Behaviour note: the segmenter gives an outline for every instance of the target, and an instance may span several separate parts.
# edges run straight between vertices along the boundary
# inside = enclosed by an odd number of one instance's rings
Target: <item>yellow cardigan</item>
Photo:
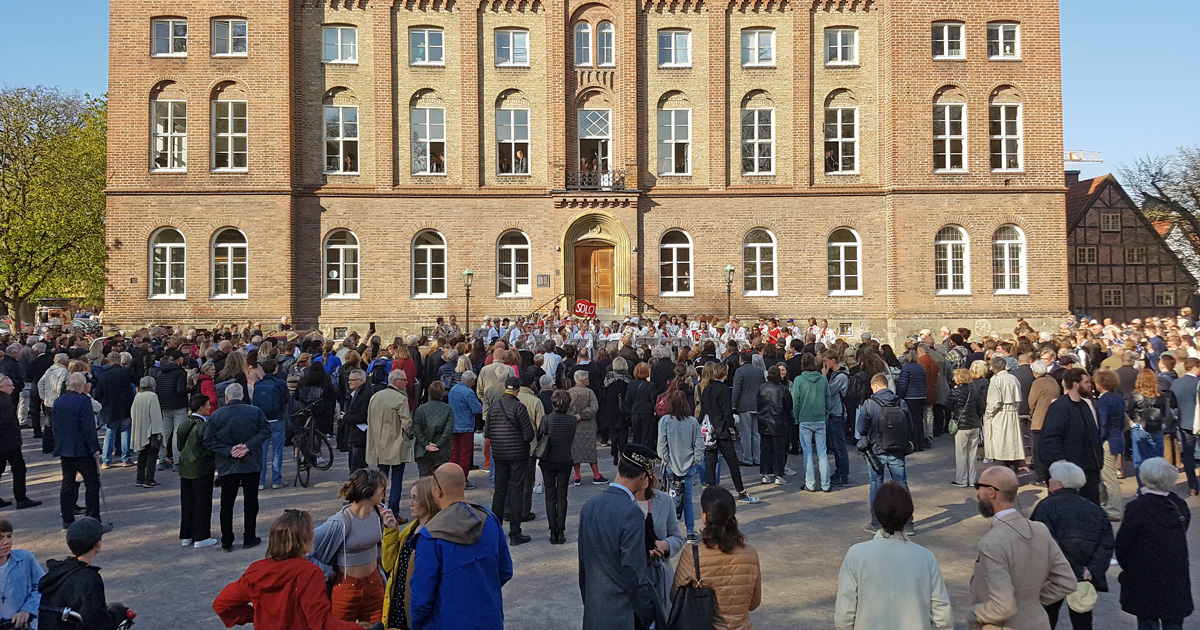
[[[389,621],[391,609],[393,582],[397,577],[396,573],[398,566],[401,550],[404,544],[411,536],[415,536],[420,526],[416,519],[412,519],[403,529],[389,528],[384,529],[382,545],[382,565],[388,577],[388,583],[385,591],[383,616],[382,621],[385,628],[391,628]],[[408,608],[410,601],[409,585],[415,563],[415,550],[414,558],[410,559],[406,574],[402,578],[404,582],[404,606]]]

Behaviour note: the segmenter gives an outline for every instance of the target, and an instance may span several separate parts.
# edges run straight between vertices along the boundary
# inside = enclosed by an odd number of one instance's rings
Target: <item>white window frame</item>
[[[1121,212],[1117,212],[1115,213],[1100,213],[1100,232],[1120,232],[1122,228]]]
[[[1125,265],[1147,265],[1147,248],[1143,246],[1125,247],[1123,255]]]
[[[823,154],[825,145],[831,142],[836,142],[838,147],[837,158],[837,170],[828,170],[826,165],[825,175],[855,175],[859,173],[859,119],[857,107],[825,107],[826,122],[824,126],[825,140],[823,146]],[[844,169],[844,149],[847,143],[852,143],[854,164],[852,170]],[[844,136],[845,115],[848,111],[853,113],[854,120],[851,124],[853,129],[853,136]],[[827,116],[833,112],[835,116],[834,128],[837,133],[831,138],[829,134],[830,126]]]
[[[211,20],[211,56],[216,57],[248,57],[248,20],[239,18],[219,18]],[[218,43],[222,41],[217,34],[217,25],[223,25],[226,32],[224,40],[225,51],[218,51]],[[243,51],[239,52],[234,51],[237,40],[242,40]],[[240,24],[243,34],[239,36],[234,34],[234,27]]]
[[[1023,108],[1021,104],[991,104],[989,108],[989,135],[992,147],[989,147],[989,163],[992,172],[1023,172]],[[994,148],[996,141],[1000,142],[1001,152],[1001,164],[1009,164],[1009,158],[1014,156],[1009,149],[1009,142],[1016,140],[1016,146],[1015,156],[1017,167],[995,168],[990,160],[996,155]],[[999,128],[1001,134],[995,134],[996,114],[998,109],[1000,111]],[[1007,129],[1009,122],[1014,122],[1016,134],[1010,134]],[[1010,120],[1010,112],[1013,116]]]
[[[1124,308],[1123,297],[1123,288],[1119,287],[1102,288],[1102,307],[1107,308]]]
[[[448,282],[446,269],[448,268],[448,251],[447,242],[443,234],[435,230],[421,230],[413,238],[411,253],[412,263],[411,296],[415,299],[438,299],[447,297],[447,291],[437,292],[432,291],[434,281],[440,279],[433,273],[433,252],[438,250],[442,251],[442,273],[440,277],[444,289],[448,289]],[[418,269],[424,267],[427,292],[423,293],[417,292]],[[425,234],[435,235],[441,241],[440,245],[417,244],[418,239]],[[425,263],[418,262],[418,251],[425,252]]]
[[[772,232],[765,228],[753,228],[747,232],[743,238],[743,295],[748,297],[763,296],[778,296],[778,241]],[[756,231],[764,232],[770,239],[770,243],[748,243],[749,236]],[[765,275],[762,270],[763,263],[770,263],[772,272]],[[768,277],[771,281],[772,289],[762,289],[763,281]],[[754,280],[755,289],[746,289],[746,282],[749,278]],[[762,254],[766,250],[770,250],[770,260],[765,260]],[[747,250],[754,250],[753,256],[749,261],[746,257]],[[752,264],[754,273],[748,273]]]
[[[691,109],[675,108],[662,108],[657,111],[658,149],[658,176],[691,176],[691,164],[692,122]],[[676,151],[681,144],[686,155],[684,172],[675,172],[676,156]],[[681,127],[678,116],[678,112],[684,112],[685,120],[682,126],[686,135],[682,140],[679,133]],[[670,155],[670,170],[663,171],[664,158],[664,151]],[[670,134],[664,137],[664,126],[661,121],[664,115],[669,115],[670,121],[666,126]]]
[[[999,295],[1019,295],[1028,294],[1026,255],[1027,248],[1025,234],[1021,228],[1012,224],[1006,224],[998,227],[992,236],[992,261],[993,293]],[[999,233],[1006,228],[1010,228],[1016,232],[1018,238],[1012,239],[999,239]],[[997,283],[997,267],[998,263],[1004,271],[999,274],[1001,282]],[[1018,285],[1015,288],[1012,284],[1014,274]],[[1017,273],[1013,274],[1012,264],[1017,265]]]
[[[839,227],[832,231],[827,239],[827,291],[829,296],[863,296],[862,277],[862,254],[863,250],[861,238],[857,231],[847,227]],[[857,271],[852,274],[846,273],[847,249],[854,249],[854,260]],[[854,237],[854,242],[835,242],[831,240],[833,235],[844,230]],[[840,289],[828,289],[828,281],[832,278],[837,278]],[[857,289],[846,289],[847,278],[853,278]],[[831,274],[828,269],[836,262],[838,269],[838,274]],[[832,249],[837,249],[837,257],[833,259],[830,255]]]
[[[775,30],[766,28],[749,28],[741,30],[741,67],[775,67],[776,61]],[[761,37],[766,34],[768,39],[765,49],[768,54],[768,59],[764,60],[761,58],[764,48]]]
[[[1021,49],[1020,24],[1013,22],[992,22],[987,25],[987,39],[988,59],[996,61],[1021,61]],[[1011,29],[1013,52],[1006,54],[1004,50],[1005,36]],[[996,54],[992,54],[992,47],[994,41],[996,45]]]
[[[957,225],[947,225],[940,228],[935,238],[935,247],[934,260],[935,264],[934,285],[936,295],[967,295],[971,293],[970,280],[970,247],[969,238],[965,229]],[[942,232],[948,228],[952,228],[957,231],[958,237],[953,239],[942,237]],[[938,289],[938,278],[941,274],[946,277],[946,288]],[[944,262],[946,273],[938,274],[938,262]],[[957,258],[961,267],[958,272],[954,272],[954,263]],[[955,280],[956,276],[960,277],[961,287],[955,287]]]
[[[494,40],[494,67],[530,67],[529,31],[525,29],[511,28],[495,29]],[[507,51],[507,61],[501,61],[503,51]],[[516,60],[519,54],[523,54],[524,62]],[[518,46],[518,39],[523,39],[523,44]]]
[[[409,41],[409,66],[428,66],[441,67],[445,66],[446,49],[445,32],[442,27],[414,27],[408,29]],[[418,49],[415,42],[419,33],[423,37],[424,43],[421,52],[425,58],[419,58]],[[441,39],[441,43],[437,46],[430,43],[431,37],[435,35]],[[440,60],[431,60],[433,50],[440,51]]]
[[[329,25],[322,28],[322,58],[324,64],[358,64],[357,45],[357,28],[353,26],[341,25]],[[332,33],[335,37],[334,45],[337,50],[337,54],[334,58],[328,55],[329,38]],[[353,41],[348,43],[345,41],[347,32],[353,35]]]
[[[596,48],[597,58],[597,63],[599,67],[611,67],[615,66],[615,27],[612,22],[606,21],[602,21],[597,28],[597,44]]]
[[[361,290],[361,271],[362,267],[360,241],[354,232],[346,228],[337,228],[330,231],[323,240],[322,281],[323,297],[327,299],[359,299]],[[343,232],[347,234],[354,240],[352,244],[330,245],[331,237]],[[354,250],[355,262],[350,263],[346,262],[346,252]],[[346,282],[352,279],[357,290],[352,292],[346,291]],[[329,291],[329,285],[331,280],[336,283],[339,290],[335,292]],[[336,278],[329,275],[332,270],[337,272]],[[352,268],[352,278],[347,272],[347,268]],[[336,261],[330,254],[337,252]]]
[[[212,299],[248,299],[248,269],[249,265],[248,248],[248,239],[243,231],[236,228],[227,227],[221,229],[214,234],[210,250],[211,254],[210,259],[211,295]],[[219,237],[227,231],[235,232],[240,235],[242,239],[241,243],[217,244]],[[239,248],[243,250],[245,273],[241,275],[235,275],[235,250]],[[226,259],[226,273],[220,276],[217,260],[219,250],[224,250]],[[245,283],[246,291],[239,294],[234,289],[234,284],[240,280]],[[217,282],[222,279],[227,282],[226,292],[222,293],[217,291]]]
[[[741,173],[745,176],[769,176],[775,174],[774,128],[775,112],[774,108],[742,108],[741,113],[741,159]],[[759,137],[761,122],[760,118],[764,112],[770,119],[770,137],[765,139]],[[760,161],[763,157],[760,152],[763,146],[768,147],[770,166],[769,170],[760,170]],[[745,132],[746,128],[745,119],[747,115],[753,116],[753,138],[747,138]],[[752,150],[754,155],[749,158],[753,160],[754,169],[749,171],[745,170],[746,150],[749,146]]]
[[[1175,307],[1176,295],[1174,288],[1154,288],[1154,305],[1157,307]]]
[[[968,161],[967,142],[968,124],[965,104],[952,103],[934,105],[933,114],[933,160],[935,173],[961,173],[968,172]],[[951,114],[956,108],[958,112],[958,133],[953,133],[954,118]],[[962,166],[953,167],[953,157],[957,153]],[[944,166],[938,167],[939,155],[944,156]],[[955,154],[953,147],[955,141],[959,141],[959,151]],[[940,122],[943,133],[939,134],[936,127]]]
[[[1098,264],[1097,247],[1093,246],[1077,246],[1075,249],[1075,264],[1080,264],[1089,265]]]
[[[156,100],[151,100],[151,127],[150,172],[171,173],[187,172],[187,101],[176,99]],[[167,116],[165,123],[159,126],[158,104],[166,104]],[[158,166],[158,157],[165,154],[168,166]],[[183,132],[174,131],[176,124],[181,118],[183,123]],[[183,117],[177,115],[177,104],[183,107]],[[165,151],[160,151],[159,143],[162,139],[165,145]],[[180,166],[172,166],[176,162]]]
[[[957,60],[966,59],[965,34],[965,25],[960,22],[936,22],[932,24],[931,34],[932,58],[936,60]],[[952,54],[951,42],[958,42],[958,54]],[[938,54],[937,48],[940,39],[943,54]],[[957,38],[951,37],[953,31],[957,31]]]
[[[838,27],[825,29],[825,46],[824,57],[826,66],[859,66],[857,28]],[[849,59],[843,54],[847,49],[850,53]],[[831,59],[831,51],[836,51],[835,58]],[[831,36],[837,39],[831,43]],[[848,36],[849,42],[845,41]]]
[[[531,176],[531,110],[527,108],[499,108],[497,112],[496,128],[497,146],[497,174],[503,176],[513,176],[526,177]],[[525,144],[525,154],[526,166],[524,172],[516,172],[516,151],[521,143]],[[510,171],[506,173],[500,171],[500,158],[506,154],[509,159]],[[519,124],[517,120],[517,112],[525,112],[525,124]],[[501,132],[507,127],[507,140],[502,139],[506,136]],[[507,116],[509,120],[507,125],[501,120]],[[523,140],[521,136],[522,130],[524,134]]]
[[[410,146],[412,167],[411,174],[426,176],[446,176],[446,119],[445,108],[437,107],[412,107],[410,111],[410,134],[411,142]],[[432,144],[442,143],[443,167],[442,172],[435,172],[430,170],[432,163]],[[441,133],[440,138],[431,131],[435,125],[429,121],[433,111],[441,112]],[[416,169],[415,161],[418,155],[418,149],[424,145],[425,168],[422,172]],[[415,130],[418,125],[424,125],[426,132],[424,136],[418,136]],[[418,121],[421,117],[424,121]]]
[[[361,167],[360,138],[360,123],[357,106],[326,105],[323,109],[323,129],[325,144],[325,163],[324,170],[325,174],[340,174],[347,175],[358,174]],[[345,164],[347,143],[353,143],[354,147],[355,162],[353,170],[345,170]],[[331,110],[337,111],[337,124],[338,128],[336,136],[330,136],[330,114]],[[338,148],[336,153],[338,168],[333,170],[329,168],[331,154],[329,149],[332,143]],[[346,114],[351,111],[355,115],[352,123],[347,122]],[[348,133],[348,127],[352,124],[352,128]]]
[[[532,264],[531,257],[532,253],[531,242],[528,235],[519,230],[508,230],[501,234],[497,240],[496,253],[497,272],[496,277],[496,297],[501,298],[518,297],[516,298],[529,298],[532,294],[531,272]],[[505,238],[512,235],[518,235],[524,240],[524,244],[504,244]],[[505,292],[501,290],[501,279],[507,273],[512,291]],[[517,257],[523,250],[525,258],[525,268],[523,276],[519,269],[520,262]],[[506,251],[509,258],[507,262],[503,261],[502,256]]]
[[[694,297],[694,262],[693,258],[694,246],[692,238],[689,233],[681,229],[670,229],[661,236],[659,242],[659,296],[664,297]],[[678,233],[684,237],[687,243],[665,243],[666,236]],[[663,291],[661,282],[665,279],[669,280],[672,289],[668,291]],[[680,264],[687,264],[687,273],[680,274]],[[687,289],[680,289],[681,284],[685,279],[687,283]],[[669,266],[670,274],[664,274],[664,266]],[[687,255],[681,257],[681,251]]]
[[[211,170],[215,172],[248,172],[248,102],[243,100],[213,100],[212,105],[211,127],[212,131],[212,159]],[[241,105],[244,113],[244,124],[243,131],[239,132],[235,131],[238,117],[234,116],[236,105]],[[225,132],[221,132],[218,127],[218,121],[224,114],[228,121]],[[236,167],[236,158],[238,153],[244,153],[245,165]],[[225,166],[217,166],[219,154],[226,154],[228,158]],[[239,138],[243,139],[245,150],[237,151],[236,143]]]
[[[187,19],[173,18],[152,19],[151,44],[151,57],[169,57],[182,58],[187,57],[188,33]],[[161,39],[157,33],[159,25],[165,25],[168,31],[166,39],[169,52],[157,52],[157,43]],[[179,24],[183,26],[183,35],[176,34],[176,28]],[[176,51],[178,41],[182,41],[182,51]]]
[[[186,239],[176,227],[161,227],[152,234],[149,244],[149,274],[148,299],[186,300]],[[179,235],[182,242],[160,243],[160,239],[166,232],[174,232]],[[162,279],[164,283],[165,292],[159,293],[155,292],[155,283],[159,276],[156,270],[161,268],[163,272]],[[155,257],[156,252],[161,249],[164,254],[164,262],[160,263],[156,262]],[[183,274],[179,276],[173,275],[173,268],[177,265],[183,265]],[[177,292],[173,290],[172,285],[176,282],[183,283],[183,289]]]
[[[591,28],[589,23],[584,21],[580,21],[573,27],[574,59],[574,65],[577,67],[589,67],[593,66]]]
[[[691,44],[691,31],[684,29],[660,29],[657,34],[658,68],[688,68],[692,67]],[[669,52],[670,61],[663,63],[663,51]],[[663,47],[664,36],[668,37],[668,44],[666,48]],[[683,36],[683,42],[682,47],[676,36]],[[678,60],[682,51],[683,61]]]

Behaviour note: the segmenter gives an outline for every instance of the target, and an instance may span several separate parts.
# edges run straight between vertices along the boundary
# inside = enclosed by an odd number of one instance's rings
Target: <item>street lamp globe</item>
[[[732,264],[729,264],[724,268],[726,280],[727,285],[731,285],[733,281],[734,277],[735,269]]]
[[[464,287],[468,289],[472,286],[474,272],[471,269],[467,268],[462,272]]]

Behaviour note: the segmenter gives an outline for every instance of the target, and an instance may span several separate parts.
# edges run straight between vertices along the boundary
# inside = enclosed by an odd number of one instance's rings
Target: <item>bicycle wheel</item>
[[[333,466],[334,460],[334,448],[328,437],[318,433],[316,437],[314,446],[315,456],[313,460],[313,467],[323,471],[329,470]]]
[[[299,434],[294,437],[294,453],[296,465],[296,482],[302,487],[307,487],[310,476],[310,467],[307,456],[307,448],[305,438]]]

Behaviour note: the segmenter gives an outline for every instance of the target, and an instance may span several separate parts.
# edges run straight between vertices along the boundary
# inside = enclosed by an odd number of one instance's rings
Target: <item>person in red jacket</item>
[[[331,613],[331,607],[322,570],[304,556],[312,550],[314,526],[311,516],[305,511],[288,509],[272,524],[265,558],[251,564],[240,579],[227,585],[213,602],[213,608],[227,628],[251,623],[256,630],[363,630],[360,624],[338,620]],[[382,630],[382,623],[371,627]]]

